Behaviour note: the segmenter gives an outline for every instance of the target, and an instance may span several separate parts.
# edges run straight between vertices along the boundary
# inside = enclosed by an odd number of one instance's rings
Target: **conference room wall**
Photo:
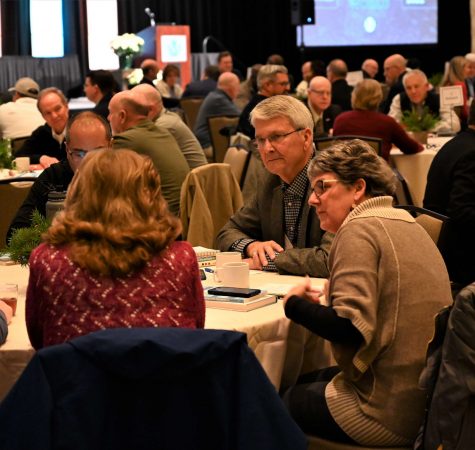
[[[308,48],[302,53],[296,46],[295,27],[290,25],[290,0],[245,0],[235,1],[225,0],[136,0],[132,2],[125,0],[119,0],[119,32],[137,31],[149,25],[148,19],[143,8],[148,7],[155,12],[159,22],[172,22],[189,24],[191,28],[191,40],[192,52],[201,52],[203,38],[211,34],[224,44],[234,55],[241,70],[255,63],[263,63],[269,54],[278,53],[283,55],[290,70],[298,79],[302,60],[321,59],[328,63],[332,59],[338,57],[347,61],[350,70],[359,70],[363,58],[374,57],[382,65],[386,56],[398,52],[409,58],[418,58],[421,62],[422,68],[428,75],[443,71],[444,65],[452,56],[466,53],[471,50],[470,0],[459,0],[455,2],[439,1],[438,28],[440,42],[436,45],[427,45],[320,48]],[[209,45],[208,51],[220,50],[215,46]],[[318,9],[316,20],[318,27]]]
[[[443,71],[444,62],[458,54],[464,54],[471,50],[470,0],[459,0],[455,2],[439,2],[439,41],[438,45],[407,46],[342,47],[336,48],[306,48],[303,52],[296,47],[295,27],[290,24],[290,0],[133,0],[118,0],[119,32],[136,32],[148,26],[149,20],[144,11],[147,6],[156,13],[157,22],[173,22],[190,25],[192,52],[201,52],[203,39],[210,34],[221,42],[225,47],[234,53],[237,67],[244,73],[246,67],[258,62],[263,63],[269,54],[278,53],[283,55],[291,72],[299,80],[301,61],[309,59],[321,59],[328,63],[333,58],[340,57],[347,61],[350,70],[357,70],[365,57],[375,57],[382,67],[384,58],[397,51],[407,57],[416,57],[420,59],[423,70],[430,74]],[[28,55],[31,47],[29,40],[27,0],[1,0],[2,14],[3,55]],[[67,15],[66,20],[65,55],[79,54],[82,75],[87,71],[86,27],[83,12],[84,0],[65,0]],[[207,50],[213,52],[221,49],[211,43]]]

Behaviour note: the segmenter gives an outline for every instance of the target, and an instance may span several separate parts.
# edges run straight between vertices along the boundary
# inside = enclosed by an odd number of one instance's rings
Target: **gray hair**
[[[403,86],[406,87],[406,83],[409,78],[416,76],[420,77],[423,81],[424,83],[428,83],[428,81],[427,77],[425,73],[419,69],[413,69],[405,74],[402,80]]]
[[[301,129],[309,128],[313,133],[314,122],[311,114],[308,108],[300,101],[293,97],[286,95],[275,95],[264,100],[258,104],[256,106],[250,113],[250,121],[253,126],[256,119],[265,120],[269,120],[281,117],[287,118],[295,129],[303,128]]]
[[[282,65],[277,65],[267,64],[262,66],[259,70],[257,77],[257,85],[259,90],[262,86],[265,81],[275,81],[277,73],[281,73],[288,74],[288,71],[286,67]]]
[[[359,179],[364,179],[366,183],[366,195],[373,197],[389,195],[393,195],[396,187],[396,178],[392,170],[384,159],[378,156],[370,145],[359,139],[344,141],[337,141],[334,145],[318,153],[311,162],[308,169],[308,176],[311,181],[319,174],[330,172],[335,173],[340,181],[347,186],[352,186]]]

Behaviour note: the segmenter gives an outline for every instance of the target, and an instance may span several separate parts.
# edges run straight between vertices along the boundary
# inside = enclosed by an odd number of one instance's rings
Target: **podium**
[[[191,63],[190,28],[188,25],[180,25],[160,24],[156,26],[151,26],[144,29],[137,33],[145,42],[141,54],[146,56],[155,58],[158,62],[162,70],[167,63],[175,64],[180,67],[180,81],[183,88],[192,80]]]

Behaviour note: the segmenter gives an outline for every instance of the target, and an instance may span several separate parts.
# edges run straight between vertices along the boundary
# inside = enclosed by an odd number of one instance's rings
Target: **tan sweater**
[[[418,377],[423,367],[427,345],[433,332],[434,315],[444,306],[452,302],[448,276],[444,263],[435,245],[427,234],[406,211],[392,208],[392,197],[377,197],[364,202],[351,212],[335,237],[329,258],[330,272],[330,301],[339,316],[350,319],[363,336],[364,342],[358,349],[333,343],[333,353],[342,372],[329,383],[325,393],[328,406],[334,419],[347,434],[362,445],[408,445],[412,443],[423,417],[425,393],[418,388]]]

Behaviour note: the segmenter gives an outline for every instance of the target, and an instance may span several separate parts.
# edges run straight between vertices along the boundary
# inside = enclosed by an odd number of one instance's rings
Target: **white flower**
[[[133,55],[139,53],[144,44],[144,40],[140,37],[132,33],[125,33],[114,38],[110,43],[110,45],[113,50],[118,56],[129,55]]]

